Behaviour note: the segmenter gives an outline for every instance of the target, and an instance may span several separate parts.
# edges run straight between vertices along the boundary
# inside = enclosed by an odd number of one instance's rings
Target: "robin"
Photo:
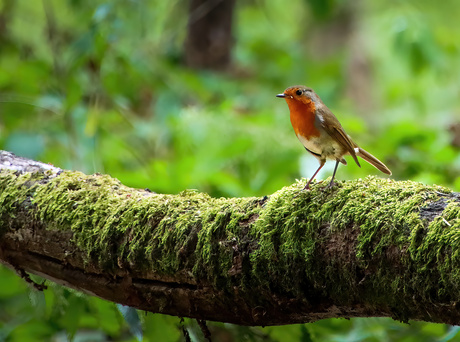
[[[283,93],[275,96],[286,99],[290,112],[290,121],[298,138],[308,152],[318,159],[320,166],[309,180],[304,188],[309,190],[311,182],[324,165],[327,159],[335,160],[336,162],[331,181],[327,187],[332,187],[339,162],[345,165],[347,165],[344,155],[351,155],[358,166],[361,167],[357,157],[359,156],[382,172],[389,175],[392,174],[388,167],[372,155],[360,147],[347,135],[336,117],[320,98],[311,88],[304,86],[293,86],[286,89]]]

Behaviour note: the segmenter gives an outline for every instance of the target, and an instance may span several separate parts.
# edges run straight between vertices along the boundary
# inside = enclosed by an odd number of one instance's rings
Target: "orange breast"
[[[314,126],[315,119],[315,115],[316,107],[312,101],[305,101],[305,102],[287,98],[286,101],[289,107],[290,111],[290,120],[296,134],[296,135],[300,135],[309,140],[312,137],[319,137],[320,133],[318,129]]]

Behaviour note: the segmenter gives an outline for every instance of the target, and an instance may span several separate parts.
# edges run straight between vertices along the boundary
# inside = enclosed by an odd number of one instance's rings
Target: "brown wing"
[[[347,152],[352,156],[358,166],[361,167],[359,162],[354,148],[358,147],[345,132],[340,123],[333,113],[325,106],[317,109],[322,116],[328,120],[328,125],[325,125],[320,119],[321,125],[328,134],[335,139],[338,143],[344,147]]]

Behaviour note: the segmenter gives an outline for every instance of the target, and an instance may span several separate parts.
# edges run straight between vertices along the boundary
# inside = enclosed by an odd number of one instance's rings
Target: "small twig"
[[[445,222],[443,223],[446,223],[450,228],[451,226],[451,224],[444,218],[441,219]]]
[[[211,333],[208,327],[207,328],[206,320],[197,319],[197,322],[204,336],[207,340],[207,341],[212,342],[211,337]]]
[[[435,191],[433,192],[441,196],[450,196],[449,192],[448,194],[437,191]]]
[[[32,285],[36,290],[41,291],[42,291],[48,288],[47,287],[44,283],[44,282],[41,284],[39,284],[33,281],[30,277],[24,270],[25,269],[15,267],[15,269],[18,275],[28,283]]]
[[[191,342],[190,334],[189,333],[187,329],[184,324],[184,319],[182,316],[180,319],[180,329],[181,329],[184,336],[186,342]]]

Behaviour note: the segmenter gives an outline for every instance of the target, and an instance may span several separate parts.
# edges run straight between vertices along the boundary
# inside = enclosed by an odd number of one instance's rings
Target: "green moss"
[[[27,209],[30,205],[29,197],[33,194],[36,184],[45,176],[39,173],[29,174],[31,173],[22,174],[18,174],[12,171],[2,170],[0,173],[0,236],[4,234],[10,227],[11,217],[18,208],[22,205],[24,209]]]
[[[45,222],[48,229],[73,230],[75,243],[87,254],[87,262],[96,262],[108,269],[119,267],[127,267],[131,264],[142,265],[145,269],[159,273],[173,274],[187,267],[193,269],[194,276],[212,278],[215,282],[224,281],[228,278],[227,271],[232,267],[233,247],[228,242],[241,236],[240,222],[248,219],[260,211],[260,207],[255,202],[255,198],[235,199],[214,199],[205,194],[189,190],[181,192],[178,196],[155,194],[125,187],[119,181],[103,175],[88,176],[78,172],[64,172],[44,186],[40,187],[34,195],[34,202],[38,219]]]
[[[406,298],[442,299],[447,301],[460,287],[460,206],[457,200],[450,200],[439,195],[450,191],[444,188],[427,186],[413,182],[398,182],[370,177],[359,181],[340,182],[338,186],[324,191],[316,184],[311,191],[298,191],[305,185],[300,183],[281,189],[265,201],[257,198],[212,198],[205,194],[190,189],[175,196],[156,194],[123,186],[118,180],[102,175],[87,175],[77,172],[65,172],[49,180],[45,174],[17,175],[11,172],[0,172],[0,228],[7,230],[11,213],[30,209],[34,217],[49,229],[72,231],[75,244],[86,254],[86,263],[98,263],[109,272],[116,268],[143,267],[145,271],[166,275],[192,270],[192,278],[210,280],[220,288],[230,290],[233,286],[248,287],[257,286],[262,291],[283,293],[314,302],[317,295],[326,295],[341,303],[366,300],[391,306],[396,318],[407,317],[404,307]],[[444,198],[447,205],[442,215],[429,222],[420,218],[420,208],[440,200]]]
[[[452,294],[460,292],[460,206],[458,200],[450,200],[442,215],[435,218],[419,235],[411,245],[409,250],[411,257],[418,266],[417,272],[419,276],[416,285],[421,287],[425,290],[421,295],[424,299],[441,298],[444,300],[452,300]]]
[[[445,188],[427,186],[413,182],[396,182],[389,180],[369,177],[364,180],[348,182],[340,182],[338,187],[323,191],[317,185],[309,192],[299,192],[303,183],[285,188],[273,194],[251,231],[255,239],[259,240],[259,249],[252,255],[253,273],[258,282],[268,285],[278,283],[282,291],[297,296],[302,294],[312,296],[316,293],[331,294],[337,299],[347,302],[353,301],[353,293],[360,293],[356,282],[361,278],[369,288],[369,294],[374,300],[381,295],[381,300],[396,305],[398,300],[394,290],[405,291],[401,287],[402,281],[390,267],[398,264],[402,267],[412,267],[415,261],[403,252],[415,237],[417,231],[426,225],[419,216],[420,208],[427,203],[435,201],[440,197],[437,192],[450,192]],[[346,237],[357,235],[357,243],[352,248],[352,256],[347,264],[342,264],[346,251],[347,242],[352,243],[356,239]],[[429,230],[438,237],[441,232],[432,231],[437,220],[430,224]],[[339,236],[346,240],[336,242],[336,247],[330,239],[333,235],[336,240]],[[414,245],[417,255],[425,255],[425,251]],[[398,256],[403,255],[402,260],[392,260],[392,255]],[[452,218],[459,217],[456,211],[450,214]],[[343,253],[335,258],[333,252]],[[430,248],[428,241],[424,241],[426,248]],[[430,251],[439,256],[441,251]],[[449,234],[443,238],[453,239]],[[325,253],[329,258],[324,261]],[[458,203],[454,208],[458,211]],[[451,267],[445,274],[452,271]],[[450,228],[455,231],[454,225]],[[340,243],[344,246],[341,250]]]

